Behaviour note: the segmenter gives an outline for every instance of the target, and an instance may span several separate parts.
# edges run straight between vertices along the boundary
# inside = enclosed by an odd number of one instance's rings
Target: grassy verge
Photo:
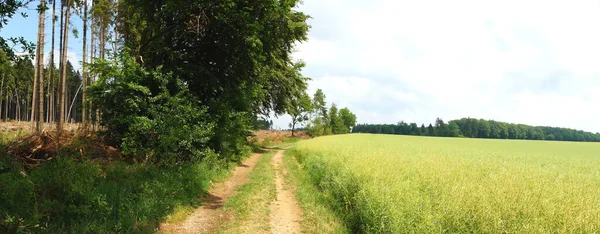
[[[332,193],[317,186],[315,179],[309,174],[309,172],[298,163],[296,157],[300,156],[299,152],[292,149],[287,151],[284,160],[284,165],[289,169],[289,175],[285,178],[287,183],[291,183],[296,185],[296,196],[300,205],[303,210],[303,215],[302,228],[305,233],[351,233],[340,217],[342,216],[337,212],[341,210],[337,201],[332,195]]]
[[[275,198],[276,194],[276,190],[274,182],[274,177],[275,171],[271,164],[274,150],[261,157],[253,171],[248,174],[250,182],[238,188],[238,193],[225,202],[224,207],[227,211],[235,213],[236,219],[232,222],[228,223],[217,232],[221,233],[270,233],[270,227],[269,223],[270,219],[270,204]]]
[[[173,213],[177,214],[199,204],[199,196],[207,192],[211,185],[211,181],[226,178],[232,165],[217,167],[200,163],[166,168],[122,163],[112,163],[101,167],[99,164],[66,155],[59,156],[53,161],[40,166],[30,171],[24,171],[6,155],[0,155],[0,233],[152,233],[159,223],[169,219],[177,219],[178,215],[169,217]]]

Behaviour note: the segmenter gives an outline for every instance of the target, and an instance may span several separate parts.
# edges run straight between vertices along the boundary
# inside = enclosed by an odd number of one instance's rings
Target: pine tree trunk
[[[115,0],[115,10],[114,12],[116,13],[114,17],[115,17],[116,20],[115,21],[113,31],[114,29],[114,42],[113,53],[115,57],[115,59],[118,53],[118,43],[119,39],[118,32],[118,23],[119,15],[118,17],[119,11],[119,0]]]
[[[8,116],[9,108],[9,92],[7,87],[6,97],[5,110],[5,121],[8,121],[9,115]]]
[[[25,107],[23,111],[22,111],[20,115],[22,119],[22,121],[26,121],[28,120],[27,117],[28,110],[27,110],[29,103],[26,99],[25,101]]]
[[[45,0],[40,0],[40,6],[42,6],[43,10],[39,12],[38,35],[38,39],[37,54],[38,56],[36,62],[37,62],[36,69],[37,75],[39,82],[38,104],[34,98],[32,101],[32,113],[39,111],[37,115],[37,122],[33,117],[36,116],[32,114],[32,117],[31,121],[36,121],[35,131],[39,134],[40,132],[40,127],[44,113],[44,88],[43,84],[44,69],[43,65],[44,51],[44,42],[45,8]],[[38,110],[34,109],[37,103]],[[33,92],[36,93],[35,86]]]
[[[54,82],[54,61],[55,39],[55,35],[56,13],[55,11],[56,7],[56,1],[58,0],[53,0],[52,20],[52,24],[51,49],[50,54],[49,71],[50,71],[49,75],[48,96],[49,96],[48,111],[47,116],[48,114],[47,120],[49,123],[53,122],[54,118],[53,108],[54,104],[53,100],[54,98],[53,92],[54,90],[53,82]]]
[[[90,61],[92,61],[95,57],[96,53],[95,46],[96,41],[95,30],[97,28],[95,24],[94,23],[94,16],[92,13],[91,20],[91,25],[90,23],[91,31],[90,35],[91,37],[90,52],[91,56]],[[95,131],[95,122],[93,118],[92,112],[93,108],[93,104],[90,100],[89,107],[89,118],[92,123],[92,126]],[[93,72],[87,75],[89,76],[88,80],[90,84],[93,84],[94,76]],[[95,5],[95,1],[93,1],[92,4],[92,10],[94,9]]]
[[[45,81],[48,83],[45,95],[48,97],[46,98],[45,99],[45,116],[43,116],[45,122],[49,122],[50,104],[51,85],[51,80],[48,76],[48,79]],[[48,66],[49,70],[51,68],[50,65]]]
[[[101,23],[100,30],[100,35],[99,39],[100,43],[99,48],[99,58],[104,61],[105,55],[106,36],[106,32],[108,25],[108,24],[103,18],[100,23]],[[96,121],[99,127],[101,119],[100,113],[98,109],[95,110],[96,114]]]
[[[59,59],[58,74],[59,76],[55,78],[56,84],[56,90],[53,98],[53,102],[54,106],[53,107],[54,121],[56,121],[60,114],[60,94],[62,86],[61,82],[62,80],[61,78],[63,66],[63,42],[64,36],[63,38],[64,26],[64,7],[65,9],[64,1],[62,1],[60,7],[60,14],[59,37]],[[58,126],[58,121],[57,124]]]
[[[14,109],[13,104],[14,106],[13,100],[14,96],[12,94],[10,97],[10,102],[9,102],[10,104],[8,108],[9,115],[8,116],[8,120],[13,119]]]
[[[70,110],[69,112],[68,108],[71,98],[70,99],[71,91],[69,87],[67,87],[66,91],[66,95],[65,112],[65,123],[70,123],[70,118],[69,120],[70,114]]]
[[[15,119],[16,121],[20,121],[21,120],[21,116],[20,111],[21,113],[21,107],[19,98],[18,94],[18,90],[16,87],[15,90],[16,103],[15,110]]]
[[[82,74],[82,83],[83,81],[82,90],[82,123],[84,131],[85,132],[87,132],[87,123],[86,106],[85,99],[86,99],[88,74],[86,69],[87,57],[87,27],[88,9],[88,5],[84,3],[84,8],[83,31],[83,51]]]
[[[70,10],[70,1],[67,1],[65,11],[64,27],[63,36],[62,60],[61,65],[62,63],[61,75],[62,79],[61,84],[61,96],[59,112],[60,111],[59,119],[57,123],[57,129],[59,133],[62,133],[63,127],[63,121],[65,120],[66,94],[66,75],[67,55],[68,37]]]
[[[38,34],[38,43],[36,51],[36,67],[34,73],[34,80],[32,92],[32,104],[30,122],[30,129],[33,130],[34,126],[35,117],[36,111],[35,111],[37,96],[38,93],[36,92],[38,84],[38,75],[37,66],[39,59],[39,54],[40,56],[39,49],[39,32]]]

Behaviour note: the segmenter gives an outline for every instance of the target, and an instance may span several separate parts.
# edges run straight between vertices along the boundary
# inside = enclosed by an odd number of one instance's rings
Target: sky
[[[342,107],[347,107],[358,115],[358,123],[396,123],[402,120],[406,122],[433,123],[438,116],[446,121],[464,117],[491,119],[508,122],[573,128],[596,132],[600,132],[600,43],[600,2],[596,0],[557,1],[549,0],[508,0],[500,1],[472,0],[438,1],[370,0],[307,0],[298,8],[312,17],[309,23],[312,27],[308,41],[298,45],[296,57],[308,63],[303,73],[313,79],[310,83],[311,94],[318,88],[323,89],[329,103],[333,102]]]
[[[20,14],[15,14],[11,20],[1,29],[0,34],[4,37],[22,37],[31,42],[36,43],[37,41],[38,17],[36,8],[40,1],[34,1],[29,4],[27,8],[23,8],[18,11],[19,13],[23,12],[27,14],[28,18],[23,18]],[[75,29],[78,33],[77,37],[74,35],[72,30],[69,30],[68,49],[67,57],[70,62],[71,60],[74,69],[79,70],[81,69],[81,65],[83,46],[82,41],[83,26],[81,18],[79,15],[71,15],[71,21],[70,28]],[[47,5],[50,9],[46,11],[45,32],[45,48],[44,46],[45,55],[44,59],[48,64],[51,48],[52,22],[50,16],[52,12],[52,5]],[[59,43],[58,39],[59,31],[59,24],[58,17],[56,24],[57,25],[55,33],[56,33],[55,50],[55,63],[58,63],[59,55]],[[58,15],[60,11],[60,6],[58,4],[55,9]]]
[[[327,97],[328,104],[335,103],[340,107],[347,107],[356,114],[359,123],[396,123],[400,121],[432,124],[437,116],[446,121],[465,117],[489,119],[514,123],[572,128],[595,132],[600,132],[600,46],[600,0],[559,1],[555,0],[470,0],[440,1],[424,0],[419,1],[397,0],[305,0],[297,9],[312,16],[308,22],[311,26],[308,41],[297,44],[294,57],[307,62],[302,74],[313,79],[308,83],[311,96],[318,89],[322,89]],[[35,41],[37,26],[35,12],[31,11],[29,19],[14,19],[1,32],[3,36],[23,35]],[[70,59],[77,61],[81,60],[81,39],[70,38]],[[277,128],[287,128],[290,118],[281,116],[273,121]],[[73,16],[74,26],[81,31],[80,18]],[[47,35],[50,29],[48,17]]]

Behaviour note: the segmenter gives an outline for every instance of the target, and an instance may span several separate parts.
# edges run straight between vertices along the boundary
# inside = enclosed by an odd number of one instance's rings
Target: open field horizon
[[[533,233],[590,233],[600,231],[600,184],[600,144],[592,143],[455,138],[445,138],[364,134],[328,136],[299,142],[295,151],[296,156],[320,188],[339,202],[339,212],[353,231],[368,232],[470,232],[485,233],[510,232]]]

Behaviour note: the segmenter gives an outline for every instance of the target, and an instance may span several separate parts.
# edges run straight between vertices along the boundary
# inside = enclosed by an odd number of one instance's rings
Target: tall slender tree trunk
[[[45,81],[48,83],[46,91],[46,95],[47,97],[45,100],[45,116],[43,116],[45,122],[49,123],[50,104],[51,88],[51,80],[48,76],[48,80]],[[48,66],[48,70],[51,71],[51,68],[49,64]]]
[[[9,108],[9,104],[10,106],[9,99],[9,91],[7,87],[6,97],[5,110],[5,120],[8,121],[9,115],[8,116]]]
[[[54,97],[54,104],[53,108],[54,120],[55,122],[57,120],[60,114],[60,94],[62,87],[62,79],[61,78],[63,66],[63,42],[64,36],[63,38],[64,26],[64,15],[65,1],[61,1],[60,10],[60,14],[59,37],[59,56],[58,77],[54,80],[56,80],[56,89]],[[58,121],[57,124],[58,126]]]
[[[86,109],[87,109],[85,101],[86,98],[88,78],[88,74],[86,69],[87,57],[87,27],[88,11],[88,7],[87,2],[84,2],[83,33],[83,51],[82,74],[82,83],[83,81],[82,90],[82,121],[84,132],[87,132],[87,120]]]
[[[45,8],[45,0],[40,0],[40,7],[38,29],[38,36],[37,55],[35,72],[37,73],[37,77],[39,82],[39,92],[37,96],[38,100],[35,99],[35,94],[32,103],[32,109],[31,122],[36,121],[35,128],[36,133],[40,134],[40,127],[44,114],[44,87],[43,83],[44,69],[43,64],[44,56],[44,42]],[[38,90],[35,89],[36,82],[34,80],[34,90],[33,88],[34,95]],[[36,117],[35,112],[38,111],[37,116],[37,120],[33,117]],[[35,109],[37,104],[37,110]]]
[[[118,53],[118,46],[119,36],[118,32],[119,6],[119,0],[114,0],[115,2],[115,6],[114,4],[115,9],[114,10],[115,14],[114,27],[113,26],[114,34],[114,42],[113,53],[115,58],[115,60]]]
[[[7,121],[11,119],[9,118],[12,118],[12,113],[9,112],[11,112],[13,108],[12,107],[12,96],[10,97],[11,99],[9,101],[9,105],[7,111],[8,109]],[[7,99],[9,98],[8,93],[10,93],[8,89],[7,91]]]
[[[59,112],[60,111],[59,119],[57,123],[57,129],[59,133],[62,133],[63,127],[63,122],[65,118],[66,89],[66,72],[67,58],[66,60],[68,41],[68,35],[70,16],[70,1],[68,0],[67,1],[65,9],[64,29],[63,34],[62,63],[61,75],[62,79],[61,84],[61,96]]]
[[[93,13],[90,18],[91,18],[91,23],[90,25],[91,31],[90,35],[91,37],[90,52],[91,56],[90,61],[92,62],[95,57],[96,53],[96,46],[95,48],[96,38],[95,29],[97,28],[95,24],[94,25],[95,20],[94,15]],[[95,131],[95,122],[92,118],[93,103],[90,100],[89,107],[89,118],[92,123],[92,126]],[[89,80],[89,84],[92,84],[94,79],[94,74],[90,72],[88,75],[89,77],[88,82]],[[95,6],[95,1],[92,1],[92,12]]]
[[[20,121],[21,120],[20,116],[21,108],[20,102],[18,94],[18,90],[16,87],[15,90],[16,103],[15,110],[15,119],[16,121]]]
[[[104,16],[103,15],[100,21],[100,30],[99,41],[100,45],[99,46],[99,58],[104,61],[105,57],[106,35],[106,31],[108,26],[108,22],[106,22],[106,20]],[[100,113],[98,109],[95,110],[96,114],[96,121],[99,126],[100,124],[101,118]]]
[[[56,7],[56,1],[58,0],[53,0],[52,21],[52,26],[51,49],[50,54],[49,71],[50,71],[49,75],[48,96],[49,96],[48,111],[47,115],[48,115],[47,119],[48,123],[53,122],[54,118],[53,105],[54,107],[54,88],[53,84],[54,78],[54,67],[55,69],[54,61],[55,39],[55,35],[56,13],[55,11]]]
[[[65,123],[70,123],[70,118],[69,120],[70,112],[69,110],[68,112],[68,107],[71,99],[70,94],[71,96],[71,91],[69,87],[67,87],[66,92],[65,112]]]
[[[33,130],[34,128],[34,124],[36,111],[35,110],[36,108],[37,92],[36,92],[38,84],[38,76],[39,74],[37,70],[37,64],[39,64],[39,58],[40,54],[39,49],[39,32],[38,34],[38,43],[36,51],[36,67],[34,73],[34,80],[32,92],[32,104],[30,122],[30,129]],[[17,120],[19,120],[18,117]],[[39,31],[39,26],[38,29]]]

